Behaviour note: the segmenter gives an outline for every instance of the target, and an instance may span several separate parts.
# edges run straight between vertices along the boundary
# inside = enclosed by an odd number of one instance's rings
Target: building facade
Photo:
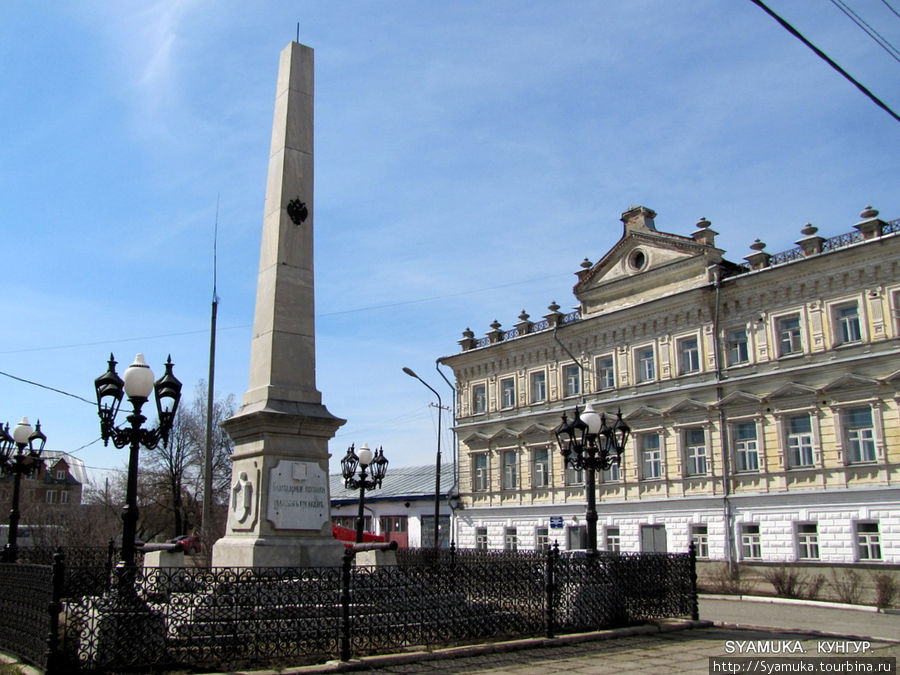
[[[435,488],[435,464],[400,467],[390,467],[381,488],[366,491],[364,506],[364,530],[385,537],[385,541],[397,541],[399,547],[432,547],[434,540]],[[330,479],[332,524],[356,530],[360,491],[347,489],[341,474],[331,474]],[[448,547],[453,536],[450,529],[452,509],[457,503],[456,493],[453,484],[453,465],[441,465],[441,493],[439,499],[439,542],[441,547]]]
[[[608,415],[620,410],[633,432],[619,466],[597,473],[598,549],[617,551],[685,551],[693,540],[701,558],[745,561],[900,562],[900,221],[884,221],[868,206],[851,232],[826,240],[811,224],[803,228],[795,249],[771,256],[757,239],[742,264],[726,261],[708,221],[702,218],[691,237],[657,231],[653,210],[635,206],[623,214],[624,236],[597,262],[583,261],[574,289],[577,309],[566,315],[554,301],[542,320],[534,321],[523,311],[513,329],[504,331],[497,320],[483,339],[466,328],[457,354],[439,359],[454,370],[457,384],[460,496],[456,527],[458,545],[466,547],[535,549],[557,541],[563,550],[586,547],[584,475],[565,468],[552,433],[564,413],[588,402]]]

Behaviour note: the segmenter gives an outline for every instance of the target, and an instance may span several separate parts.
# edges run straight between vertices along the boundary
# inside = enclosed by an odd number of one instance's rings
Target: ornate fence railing
[[[320,568],[142,568],[126,586],[106,565],[66,566],[60,555],[55,565],[0,564],[0,647],[51,673],[64,672],[186,669],[225,670],[320,663],[332,659],[492,640],[604,629],[668,617],[697,615],[695,561],[693,554],[575,554],[457,550],[400,550],[397,566],[357,567],[348,551],[341,566]]]

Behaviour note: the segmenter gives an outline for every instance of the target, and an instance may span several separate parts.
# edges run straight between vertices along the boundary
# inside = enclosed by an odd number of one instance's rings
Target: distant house
[[[397,541],[400,547],[430,547],[434,543],[435,464],[420,466],[390,467],[381,488],[366,491],[364,509],[364,531],[382,535],[389,541]],[[332,474],[330,478],[332,524],[356,530],[360,491],[346,489],[341,474]],[[453,487],[454,467],[448,464],[441,467],[439,526],[441,547],[450,546],[450,524],[452,509],[455,505],[455,491]]]
[[[21,523],[19,527],[19,546],[28,546],[40,542],[36,540],[48,537],[55,539],[57,534],[50,534],[47,528],[58,527],[65,520],[62,515],[76,512],[81,506],[83,486],[88,481],[83,461],[64,452],[46,450],[42,453],[43,465],[34,475],[23,477],[20,498]],[[0,528],[0,540],[5,541],[7,536],[8,510],[11,504],[14,479],[12,475],[4,475],[0,480],[0,516],[3,524]]]

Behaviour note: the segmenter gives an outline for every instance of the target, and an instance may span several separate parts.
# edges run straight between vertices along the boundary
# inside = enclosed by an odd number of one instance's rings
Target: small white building
[[[364,504],[364,530],[385,536],[387,541],[397,541],[400,547],[429,547],[433,545],[435,502],[435,464],[421,466],[389,467],[381,488],[366,490]],[[330,479],[332,524],[355,530],[359,507],[360,489],[352,490],[346,488],[341,474],[331,474]],[[451,463],[441,467],[439,510],[440,545],[445,548],[451,543],[450,526],[452,510],[456,505],[456,491],[454,487],[454,468]]]

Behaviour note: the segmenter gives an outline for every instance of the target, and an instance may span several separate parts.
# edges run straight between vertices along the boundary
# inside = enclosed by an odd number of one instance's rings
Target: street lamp
[[[111,353],[108,363],[108,370],[95,380],[95,386],[102,438],[106,446],[111,439],[116,448],[130,447],[125,505],[122,513],[123,527],[121,557],[118,565],[120,590],[133,589],[135,565],[135,539],[138,516],[137,499],[137,476],[139,449],[141,445],[149,449],[157,447],[160,441],[166,446],[180,399],[182,385],[172,373],[173,364],[170,355],[166,363],[164,375],[154,382],[154,374],[145,362],[143,354],[139,353],[124,373],[124,379],[119,377],[115,370],[116,361]],[[140,427],[147,419],[140,411],[153,392],[155,396],[159,422],[156,428],[146,429]],[[115,427],[115,420],[124,394],[134,409],[127,418],[128,426]]]
[[[622,418],[621,410],[618,411],[616,421],[611,427],[606,424],[606,414],[598,414],[588,402],[582,412],[575,408],[574,419],[570,422],[564,412],[562,416],[562,423],[553,432],[564,460],[564,464],[578,471],[586,470],[585,487],[587,503],[586,521],[587,525],[588,551],[592,553],[597,552],[597,519],[595,488],[595,470],[607,470],[614,464],[619,463],[631,430]]]
[[[356,543],[362,543],[364,526],[364,511],[365,489],[380,488],[389,462],[384,456],[381,448],[373,452],[366,443],[362,443],[358,456],[352,443],[341,462],[342,475],[344,479],[346,488],[351,490],[360,489],[358,516],[356,530]],[[366,469],[371,466],[371,479],[367,479]],[[359,467],[359,478],[354,477]]]
[[[9,519],[8,541],[2,555],[3,562],[15,563],[17,558],[17,543],[18,525],[20,516],[19,507],[22,476],[37,472],[42,464],[40,457],[47,439],[42,432],[39,420],[33,429],[27,418],[23,417],[10,436],[8,423],[0,429],[0,472],[14,475],[12,503]],[[29,450],[25,452],[26,445]]]
[[[439,549],[439,529],[440,499],[441,491],[440,487],[441,467],[441,413],[443,408],[440,396],[437,391],[420,378],[413,370],[407,367],[402,368],[404,373],[418,380],[432,392],[437,398],[438,402],[437,407],[438,413],[437,436],[437,448],[435,474],[434,532],[433,547]]]

